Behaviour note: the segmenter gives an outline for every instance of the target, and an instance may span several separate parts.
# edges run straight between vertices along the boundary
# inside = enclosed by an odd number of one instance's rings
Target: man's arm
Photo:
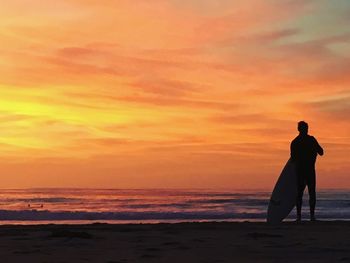
[[[315,137],[314,139],[317,153],[321,156],[324,154],[324,151],[322,147],[321,147]]]

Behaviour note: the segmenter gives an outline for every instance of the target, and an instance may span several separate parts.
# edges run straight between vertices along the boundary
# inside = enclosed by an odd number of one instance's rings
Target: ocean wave
[[[268,199],[259,199],[247,198],[243,199],[241,198],[231,199],[222,198],[218,199],[210,199],[192,200],[186,201],[186,203],[197,204],[235,204],[249,206],[264,206],[268,205]]]
[[[33,203],[51,203],[78,202],[84,200],[84,199],[79,198],[75,198],[57,197],[46,197],[48,198],[43,197],[41,198],[7,198],[0,201],[10,203],[16,202]]]

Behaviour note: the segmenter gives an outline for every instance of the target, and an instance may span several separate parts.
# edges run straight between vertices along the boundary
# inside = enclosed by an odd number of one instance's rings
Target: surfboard
[[[282,222],[289,214],[293,209],[296,203],[297,193],[297,181],[295,167],[292,161],[289,159],[283,169],[276,183],[271,196],[268,207],[267,216],[267,222],[273,224]]]

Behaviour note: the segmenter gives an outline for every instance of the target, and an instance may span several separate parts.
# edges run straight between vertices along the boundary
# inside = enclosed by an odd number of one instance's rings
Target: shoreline
[[[216,220],[218,219],[209,220],[205,219],[201,220],[179,220],[175,219],[173,220],[0,220],[0,227],[3,226],[44,226],[54,225],[71,226],[105,225],[117,226],[120,225],[150,225],[167,224],[171,225],[176,224],[196,224],[213,223],[222,224],[229,223],[236,224],[234,223],[261,224],[274,225],[274,224],[269,223],[264,219],[246,219],[238,220],[234,219],[230,220]],[[350,223],[350,219],[318,219],[317,217],[316,223]],[[296,223],[294,218],[289,218],[291,219],[286,219],[281,223],[275,225],[291,224]],[[312,222],[307,217],[300,222],[303,224]]]
[[[304,221],[300,224],[293,222],[286,222],[276,225],[270,225],[265,222],[198,222],[143,224],[116,224],[98,223],[77,225],[57,224],[35,225],[0,225],[0,254],[3,262],[104,262],[108,263],[145,262],[208,262],[296,262],[300,261],[323,262],[350,262],[350,221],[318,221],[314,222]]]
[[[231,219],[217,219],[212,219],[148,219],[132,219],[110,220],[111,219],[103,220],[105,219],[99,220],[64,220],[66,219],[58,220],[24,220],[12,219],[0,220],[0,226],[25,225],[23,226],[38,225],[92,225],[96,224],[119,225],[144,225],[151,224],[149,225],[164,224],[172,224],[201,223],[263,223],[268,224],[265,218],[253,218]],[[350,218],[317,218],[317,222],[327,223],[336,222],[342,223],[343,222],[350,222]],[[287,224],[295,222],[296,218],[295,216],[285,218],[281,224]],[[309,218],[306,214],[302,219],[302,223],[310,222]]]

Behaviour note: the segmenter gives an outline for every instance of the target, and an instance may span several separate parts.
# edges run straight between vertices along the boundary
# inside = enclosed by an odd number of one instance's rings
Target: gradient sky
[[[349,172],[350,140],[350,2],[345,0],[128,0],[1,0],[0,8],[0,188],[45,187],[79,187],[140,188],[148,187],[261,188],[271,189],[289,155],[290,141],[297,135],[296,124],[301,119],[310,123],[310,131],[325,149],[325,156],[318,159],[318,186],[325,188],[350,188]]]

